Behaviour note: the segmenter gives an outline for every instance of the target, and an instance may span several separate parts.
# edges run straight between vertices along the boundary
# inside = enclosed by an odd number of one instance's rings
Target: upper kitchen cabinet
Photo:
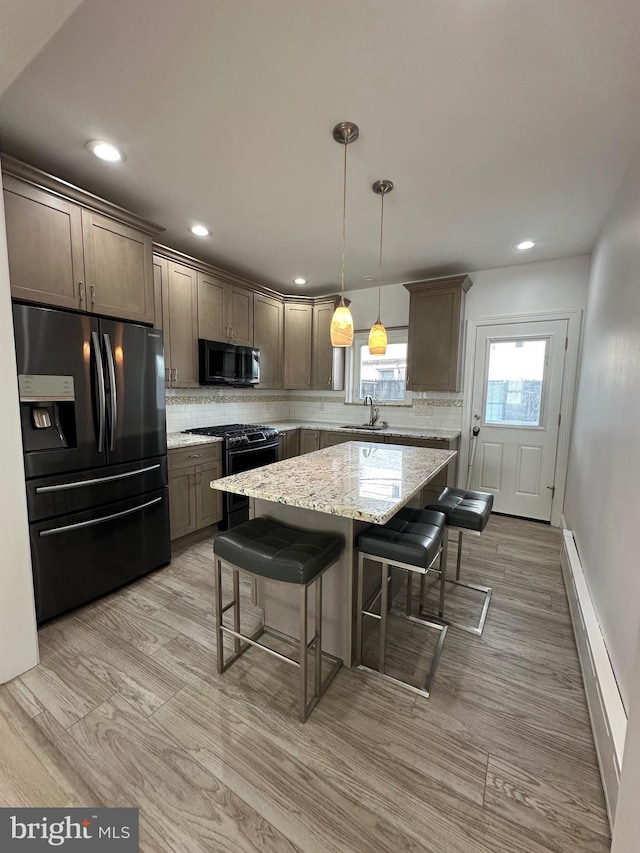
[[[311,303],[294,302],[285,302],[284,307],[284,388],[289,389],[311,389],[312,350],[313,307]]]
[[[313,309],[312,358],[312,388],[319,390],[344,390],[344,364],[345,348],[335,348],[331,345],[330,332],[331,319],[339,300],[336,296],[326,300],[314,300]]]
[[[407,367],[407,389],[415,391],[461,391],[462,371],[462,342],[465,296],[472,284],[468,276],[460,275],[403,285],[410,291]]]
[[[152,255],[152,237],[131,227],[91,211],[83,210],[82,217],[85,275],[89,310],[96,313],[146,323],[154,323],[154,314]]]
[[[88,311],[93,313],[146,323],[154,323],[154,299],[152,257],[152,235],[159,233],[161,229],[110,203],[12,158],[3,157],[2,163],[11,290],[13,297],[43,304]]]
[[[4,198],[11,292],[14,297],[66,308],[84,308],[85,297],[81,207],[5,174],[3,178]]]
[[[250,290],[231,284],[209,274],[201,272],[199,275],[198,288],[199,337],[210,340],[231,342],[238,345],[253,346],[253,294]]]
[[[167,387],[177,388],[198,386],[199,381],[197,341],[198,328],[197,297],[197,270],[156,254],[153,258],[155,287],[157,296],[156,301],[160,300],[162,308],[162,324],[165,354],[165,380]]]
[[[260,350],[260,380],[259,387],[266,389],[281,389],[283,385],[284,329],[284,309],[283,302],[276,298],[255,292],[253,298],[254,346]]]

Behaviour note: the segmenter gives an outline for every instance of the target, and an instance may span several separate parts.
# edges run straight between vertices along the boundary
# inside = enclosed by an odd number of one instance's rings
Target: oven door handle
[[[238,449],[230,449],[228,452],[229,456],[243,455],[247,453],[251,453],[256,452],[273,449],[278,447],[279,442],[275,442],[267,445],[262,445],[258,447],[245,447]]]

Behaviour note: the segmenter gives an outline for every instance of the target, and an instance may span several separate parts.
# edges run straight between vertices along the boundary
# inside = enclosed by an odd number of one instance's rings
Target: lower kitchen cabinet
[[[294,429],[281,432],[279,435],[279,461],[295,457],[300,455],[300,429]]]
[[[219,522],[222,518],[222,493],[210,488],[210,482],[222,476],[221,443],[198,445],[168,451],[170,518],[171,540],[177,539],[187,534]]]
[[[451,462],[432,479],[422,491],[420,502],[422,506],[435,502],[445,486],[456,486],[458,463],[458,456],[456,455]],[[385,436],[385,443],[410,446],[459,451],[459,438],[451,439],[425,439],[397,436]]]
[[[377,443],[381,443],[385,440],[383,436],[368,433],[366,434],[361,434],[350,432],[339,432],[334,430],[332,431],[322,431],[320,435],[320,447],[323,448],[333,446],[350,441],[363,441]]]
[[[311,429],[300,429],[300,441],[299,454],[301,455],[320,449],[320,431]]]

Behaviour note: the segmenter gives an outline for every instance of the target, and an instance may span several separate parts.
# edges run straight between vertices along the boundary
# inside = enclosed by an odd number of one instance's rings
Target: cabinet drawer
[[[198,445],[193,445],[189,447],[170,450],[168,452],[168,469],[171,471],[204,463],[220,461],[222,453],[222,442],[217,442]]]

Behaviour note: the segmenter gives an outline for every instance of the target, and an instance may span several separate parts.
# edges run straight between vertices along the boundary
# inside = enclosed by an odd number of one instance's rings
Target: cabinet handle
[[[193,472],[190,476],[190,480],[193,486],[194,485],[195,487],[196,483],[196,474],[194,473]]]
[[[202,455],[202,453],[198,453],[196,454],[192,454],[187,458],[200,458]]]
[[[83,302],[85,298],[85,292],[84,285],[82,281],[80,281],[79,283],[78,281],[79,297],[79,302]]]
[[[170,370],[168,367],[165,367],[165,382],[169,382],[171,381],[171,377]]]
[[[177,368],[172,368],[171,371],[171,380],[173,381],[177,381]]]
[[[90,286],[90,301],[92,305],[95,303],[95,287],[92,283]]]
[[[201,485],[202,481],[202,473],[200,472],[199,471],[196,475],[196,485]]]

